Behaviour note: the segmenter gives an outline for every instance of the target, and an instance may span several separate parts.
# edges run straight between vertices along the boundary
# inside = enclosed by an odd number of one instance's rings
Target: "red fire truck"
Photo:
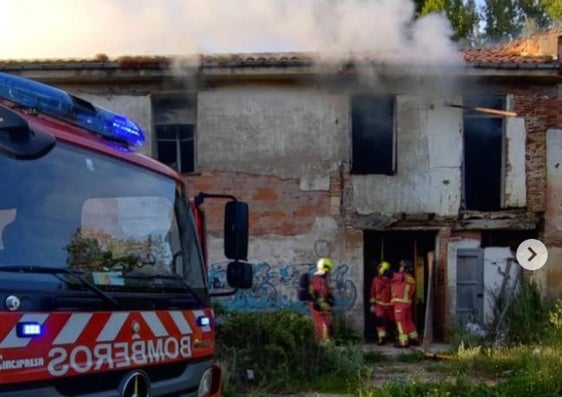
[[[248,238],[248,205],[229,196],[201,194],[189,200],[184,181],[179,173],[135,151],[145,142],[142,130],[128,118],[94,105],[57,88],[10,74],[0,74],[0,397],[39,396],[139,397],[158,396],[220,396],[222,371],[215,361],[215,330],[208,286],[203,215],[198,205],[207,197],[227,198],[225,209],[225,256],[233,260],[227,267],[227,281],[233,288],[249,288],[251,283],[251,265],[245,262]]]

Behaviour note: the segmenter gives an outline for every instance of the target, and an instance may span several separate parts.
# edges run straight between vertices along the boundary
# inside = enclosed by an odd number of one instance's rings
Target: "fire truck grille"
[[[61,395],[71,397],[117,389],[126,373],[131,370],[121,371],[106,372],[98,374],[70,377],[55,380],[51,383]],[[143,368],[150,378],[151,384],[159,381],[177,378],[185,371],[188,364],[187,362],[181,362]]]
[[[75,397],[89,394],[105,392],[109,390],[117,390],[129,369],[125,371],[113,371],[97,374],[68,377],[53,380],[47,383],[43,381],[37,382],[29,382],[22,384],[5,385],[1,387],[1,392],[18,392],[22,390],[38,389],[49,386],[54,387],[59,394],[68,397]],[[149,375],[151,383],[177,378],[182,375],[192,361],[188,363],[186,361],[177,363],[169,363],[164,365],[141,368]]]

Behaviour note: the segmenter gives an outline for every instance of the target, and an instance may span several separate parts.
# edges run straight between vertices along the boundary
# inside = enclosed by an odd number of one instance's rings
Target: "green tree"
[[[562,0],[541,0],[541,4],[548,15],[552,21],[553,21],[557,24],[562,24]]]
[[[447,4],[446,5],[447,0],[425,0],[421,6],[420,13],[420,15],[425,15],[429,13],[436,12],[445,12]]]
[[[551,26],[552,20],[545,8],[544,5],[547,1],[553,1],[551,0],[518,0],[518,6],[522,15],[525,30],[532,32],[538,30],[542,30]]]
[[[523,28],[523,23],[522,14],[517,0],[487,0],[483,8],[485,27],[484,29],[486,38],[493,41],[505,39],[507,38],[512,39],[519,36]]]
[[[452,38],[456,41],[465,40],[469,40],[473,38],[479,22],[479,17],[474,0],[425,0],[422,5],[419,14],[421,16],[431,13],[444,13],[450,22],[453,29],[454,33]]]

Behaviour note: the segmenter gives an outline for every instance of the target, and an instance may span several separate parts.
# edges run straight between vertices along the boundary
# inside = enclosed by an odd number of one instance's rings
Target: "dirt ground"
[[[362,346],[365,353],[372,352],[377,352],[386,356],[389,360],[382,360],[371,364],[373,371],[372,378],[374,387],[382,387],[386,383],[392,381],[416,381],[424,383],[429,383],[456,382],[455,376],[448,375],[432,369],[439,360],[439,356],[450,352],[450,346],[445,344],[435,344],[423,347],[411,347],[407,349],[397,349],[391,345],[379,346],[372,344],[366,344]],[[425,359],[401,360],[399,355],[410,355],[416,352],[425,356]],[[496,381],[477,379],[473,379],[474,383],[496,383],[501,380]]]
[[[364,353],[379,353],[384,356],[379,360],[369,365],[373,371],[371,375],[372,385],[378,388],[384,386],[387,382],[396,381],[414,381],[422,383],[430,383],[455,382],[457,378],[431,369],[440,359],[432,357],[435,355],[445,354],[450,352],[450,346],[445,344],[433,344],[429,346],[421,347],[411,347],[407,349],[398,349],[391,345],[378,346],[373,343],[362,345]],[[302,393],[290,396],[292,397],[354,397],[350,395],[336,394],[310,393]],[[417,352],[424,355],[426,359],[418,359],[414,357],[414,360],[400,359],[400,355],[410,356]],[[493,381],[489,379],[472,379],[476,383],[484,383],[492,385],[502,380],[497,380]],[[290,397],[288,396],[275,396],[278,397]],[[464,380],[471,381],[471,379],[466,379]]]
[[[374,387],[381,387],[386,383],[390,381],[418,381],[426,383],[441,382],[447,381],[452,382],[454,378],[441,373],[429,370],[436,362],[430,358],[431,354],[442,354],[447,353],[449,349],[449,345],[434,345],[425,347],[411,347],[407,349],[398,349],[391,345],[378,346],[375,344],[364,344],[362,350],[366,353],[379,353],[389,358],[380,362],[376,362],[370,365],[373,371],[372,377]],[[410,355],[417,352],[429,356],[424,360],[415,360],[411,361],[405,360],[401,361],[399,355]]]

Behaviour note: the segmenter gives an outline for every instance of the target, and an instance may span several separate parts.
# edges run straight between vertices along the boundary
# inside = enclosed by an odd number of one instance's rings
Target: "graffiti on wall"
[[[289,264],[275,269],[268,263],[264,261],[253,262],[253,283],[252,288],[245,290],[239,290],[233,295],[219,298],[220,303],[227,309],[236,310],[264,310],[289,309],[301,312],[306,311],[306,303],[297,300],[298,283],[300,275],[305,271],[312,275],[316,268],[314,263]],[[336,299],[335,309],[348,310],[355,306],[358,296],[357,287],[353,280],[349,278],[349,266],[345,264],[337,264],[328,278]],[[227,288],[226,277],[226,269],[228,261],[213,263],[210,268],[209,280],[210,288],[217,289]]]

